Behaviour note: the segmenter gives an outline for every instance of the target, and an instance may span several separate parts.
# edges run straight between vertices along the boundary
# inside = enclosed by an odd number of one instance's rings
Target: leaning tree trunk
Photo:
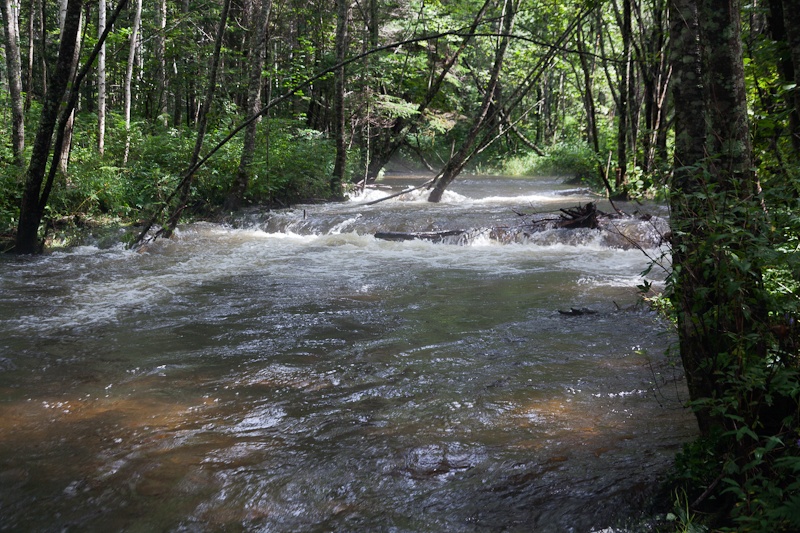
[[[207,127],[207,117],[212,104],[216,88],[223,38],[225,33],[231,0],[224,0],[220,20],[215,40],[215,47],[211,63],[206,94],[199,113],[197,125],[197,135],[194,150],[189,164],[190,168],[195,166],[199,160]],[[162,231],[163,236],[170,237],[174,231],[189,200],[193,180],[191,175],[180,184],[180,195],[177,206],[170,217]]]
[[[58,171],[63,175],[67,174],[73,134],[75,115],[75,111],[73,108],[66,119],[66,127],[64,131],[64,141],[61,147],[58,157]],[[73,56],[71,72],[69,76],[70,80],[74,78],[78,65],[80,57],[80,45],[83,22],[83,17],[81,16],[79,22],[78,34],[76,37],[77,40]]]
[[[22,87],[21,61],[19,43],[19,23],[20,5],[19,0],[0,0],[5,32],[5,50],[8,82],[11,101],[12,129],[12,155],[15,164],[21,168],[23,167],[24,138],[24,105]]]
[[[249,54],[250,62],[247,101],[247,116],[257,115],[261,107],[262,72],[265,61],[269,20],[272,4],[272,0],[258,0],[253,13],[249,39]],[[249,183],[252,162],[254,158],[256,142],[257,127],[260,121],[260,117],[248,124],[245,130],[241,157],[235,180],[225,202],[224,209],[228,211],[240,209]]]
[[[14,251],[19,254],[37,253],[40,249],[38,232],[45,207],[41,201],[40,195],[51,148],[53,132],[58,118],[59,108],[66,92],[72,67],[80,24],[82,7],[82,0],[69,0],[66,7],[64,28],[61,34],[58,57],[53,78],[49,84],[47,97],[44,102],[27,172],[21,207]]]
[[[448,54],[439,74],[428,87],[424,97],[417,107],[415,117],[423,116],[428,107],[439,93],[446,78],[469,43],[477,29],[484,19],[485,15],[493,0],[486,0],[476,15],[455,51]],[[378,142],[372,152],[368,172],[368,179],[373,180],[377,177],[381,169],[385,167],[403,144],[410,125],[413,123],[413,119],[398,117],[395,121],[394,125],[390,128],[382,142]],[[377,48],[377,40],[373,46]]]
[[[494,63],[482,102],[468,133],[457,153],[452,156],[444,168],[428,198],[428,202],[439,202],[448,186],[463,169],[471,153],[479,133],[486,123],[489,112],[498,91],[499,80],[506,51],[508,46],[516,12],[513,0],[505,0],[502,21],[503,35],[496,51]]]

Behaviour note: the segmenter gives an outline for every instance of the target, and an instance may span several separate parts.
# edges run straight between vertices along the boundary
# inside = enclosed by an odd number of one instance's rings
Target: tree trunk
[[[133,70],[135,63],[135,59],[139,28],[141,22],[142,0],[136,0],[134,11],[134,17],[131,29],[129,44],[129,52],[124,82],[124,113],[125,129],[126,133],[123,160],[123,166],[127,165],[130,149],[130,135],[131,119]]]
[[[46,98],[48,90],[48,84],[50,73],[48,66],[47,41],[47,29],[46,20],[47,16],[45,4],[46,0],[36,0],[38,26],[37,27],[37,40],[39,52],[40,73],[42,86],[41,91],[42,99]]]
[[[156,63],[156,112],[157,118],[165,128],[168,126],[167,74],[166,61],[166,37],[165,33],[166,29],[167,11],[166,0],[158,0],[156,12],[156,29],[154,51]]]
[[[759,339],[764,334],[757,329],[764,323],[758,267],[754,265],[742,274],[731,261],[729,251],[740,251],[749,244],[738,242],[736,234],[730,235],[729,227],[744,227],[751,235],[759,233],[759,221],[753,214],[761,212],[756,196],[756,182],[752,173],[741,44],[738,0],[673,0],[670,15],[671,23],[674,100],[681,103],[675,109],[675,171],[672,183],[671,200],[673,235],[673,299],[677,314],[681,356],[692,401],[720,398],[724,395],[722,381],[732,365],[742,363],[731,359],[741,348],[742,339]],[[701,404],[695,410],[702,435],[708,435],[714,427],[726,427],[728,420]],[[761,355],[760,341],[745,351],[748,357]],[[734,292],[722,280],[740,283]]]
[[[494,64],[491,73],[481,105],[475,117],[468,133],[457,153],[452,156],[444,168],[428,198],[428,202],[439,202],[448,186],[463,169],[475,143],[478,135],[485,123],[499,87],[499,80],[506,51],[508,47],[516,13],[513,0],[505,0],[502,19],[502,36],[495,54]]]
[[[82,0],[69,0],[65,12],[65,22],[60,41],[58,57],[53,78],[49,84],[48,93],[44,103],[27,173],[21,206],[15,245],[15,252],[19,254],[37,253],[40,249],[38,232],[45,206],[40,197],[43,180],[50,153],[52,138],[58,116],[59,108],[67,89],[73,62],[82,13]]]
[[[632,103],[630,96],[632,85],[632,54],[631,50],[632,30],[631,0],[623,0],[623,13],[621,30],[623,43],[623,70],[620,80],[617,111],[618,119],[617,144],[617,162],[618,168],[615,186],[617,192],[621,192],[627,175],[627,154],[629,130],[630,107]]]
[[[710,131],[707,140],[707,153],[722,157],[713,162],[716,175],[724,176],[728,180],[750,185],[750,190],[742,193],[748,195],[757,193],[754,183],[745,85],[741,36],[741,24],[739,16],[740,0],[702,0],[699,14],[701,37],[703,42],[704,62],[709,70],[706,74]]]
[[[75,115],[75,111],[73,108],[67,117],[66,126],[64,133],[64,142],[62,143],[58,157],[58,170],[62,175],[66,175],[68,170],[69,158],[71,150],[71,145],[74,126]],[[81,34],[83,25],[83,17],[81,16],[79,22],[78,34],[72,63],[72,68],[69,77],[71,81],[75,77],[80,57]]]
[[[584,107],[587,119],[587,139],[597,157],[598,161],[602,160],[600,152],[599,137],[597,126],[596,110],[593,87],[594,70],[593,65],[590,65],[588,52],[589,47],[584,41],[584,34],[579,27],[578,32],[577,43],[584,84]],[[598,163],[598,175],[603,177],[605,172],[602,163]],[[614,191],[608,190],[610,196]]]
[[[210,67],[208,82],[205,97],[198,115],[197,126],[197,135],[192,157],[189,164],[189,168],[195,167],[199,159],[207,127],[207,117],[211,107],[216,89],[223,38],[225,33],[231,0],[225,0],[223,4],[215,41],[215,47]],[[184,180],[180,187],[180,195],[177,207],[172,214],[162,232],[165,237],[170,237],[174,231],[188,202],[193,180],[192,176]]]
[[[248,46],[249,50],[249,75],[247,101],[247,116],[257,115],[261,107],[262,72],[265,63],[269,19],[273,0],[258,0],[254,6]],[[224,209],[228,211],[236,210],[240,208],[249,183],[251,167],[255,152],[257,128],[260,121],[260,117],[246,126],[244,135],[242,152],[236,178],[225,202]]]
[[[12,129],[12,154],[15,165],[23,168],[24,136],[24,106],[22,90],[22,80],[21,61],[19,43],[19,23],[20,5],[19,0],[0,0],[0,6],[4,22],[5,36],[5,51],[8,82],[11,101]]]
[[[336,72],[334,96],[334,128],[336,151],[333,173],[330,182],[330,192],[334,198],[342,197],[342,186],[346,179],[347,146],[346,131],[345,97],[346,85],[346,69],[343,65]],[[337,0],[336,58],[337,63],[341,63],[346,59],[348,46],[348,30],[351,8],[351,0]]]
[[[38,10],[36,6],[36,0],[31,0],[29,7],[30,9],[28,20],[27,32],[28,36],[27,61],[26,69],[27,75],[25,81],[25,95],[24,110],[26,111],[30,109],[34,84],[35,46],[36,39],[35,36],[35,21],[37,16]]]
[[[693,302],[692,282],[696,277],[689,262],[691,258],[692,236],[700,231],[699,216],[703,208],[696,195],[700,187],[702,170],[699,166],[704,157],[705,123],[705,99],[703,90],[697,6],[694,0],[671,0],[670,13],[671,56],[673,64],[673,96],[675,101],[683,104],[675,106],[675,167],[671,185],[671,204],[673,229],[678,229],[674,223],[681,221],[681,231],[673,231],[673,264],[681,267],[674,270],[675,297],[678,320],[680,352],[691,399],[707,397],[711,392],[701,370],[706,355],[702,340],[703,331],[696,328],[691,313]],[[707,434],[712,426],[708,411],[696,411],[701,432]]]
[[[2,8],[5,33],[6,71],[8,75],[8,87],[11,98],[11,150],[15,165],[22,167],[23,163],[22,156],[25,149],[25,118],[24,103],[22,97],[22,64],[20,60],[19,41],[19,11],[20,7],[19,0],[0,0],[0,8]]]
[[[97,95],[98,137],[97,141],[98,149],[98,153],[102,159],[104,154],[105,144],[106,116],[106,51],[105,44],[103,43],[98,54],[97,77]],[[106,0],[98,0],[98,36],[102,35],[106,27]]]
[[[782,0],[783,15],[787,39],[791,53],[791,59],[795,88],[791,91],[793,108],[792,114],[795,118],[792,122],[792,129],[791,133],[793,146],[795,150],[795,157],[800,158],[797,152],[800,152],[800,11],[794,0]]]

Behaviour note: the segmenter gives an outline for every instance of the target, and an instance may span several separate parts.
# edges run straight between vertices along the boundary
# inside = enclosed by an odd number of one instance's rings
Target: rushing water
[[[300,207],[282,212],[247,214],[232,227],[200,223],[182,228],[176,237],[133,252],[120,246],[87,246],[34,258],[0,258],[0,531],[585,531],[617,524],[641,503],[680,445],[694,435],[694,420],[683,408],[684,384],[663,353],[673,340],[663,322],[637,304],[637,285],[648,262],[644,253],[593,230],[550,230],[524,243],[500,245],[478,232],[468,245],[375,240],[373,232],[484,228],[519,223],[516,212],[541,213],[594,200],[587,193],[551,179],[481,178],[457,180],[441,205],[428,204],[416,193],[367,207],[362,202],[388,194],[378,190],[344,204]],[[416,180],[406,177],[385,180],[395,191]],[[593,310],[575,317],[558,313],[572,308]],[[643,223],[633,229],[644,235],[653,228]]]

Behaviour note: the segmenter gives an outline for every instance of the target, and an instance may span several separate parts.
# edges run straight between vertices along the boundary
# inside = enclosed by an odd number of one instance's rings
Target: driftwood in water
[[[579,316],[595,314],[598,312],[587,308],[571,308],[567,311],[558,309],[558,311],[561,315],[572,316]]]
[[[594,229],[598,228],[598,215],[603,214],[597,210],[595,203],[591,202],[584,206],[580,206],[559,210],[562,212],[560,221],[556,223],[556,227],[563,228],[585,228]]]
[[[436,243],[464,245],[468,244],[477,237],[484,236],[490,240],[504,244],[538,242],[550,243],[559,242],[563,239],[572,242],[596,239],[600,244],[613,248],[627,249],[638,248],[653,248],[661,246],[670,238],[668,221],[660,217],[651,215],[629,216],[621,213],[609,214],[599,211],[594,203],[590,203],[549,213],[531,214],[515,211],[518,216],[517,223],[482,228],[413,232],[379,232],[374,235],[379,239],[401,241],[420,239]],[[551,233],[547,230],[560,230],[568,231]]]
[[[425,240],[438,243],[442,242],[446,240],[450,241],[454,240],[457,241],[468,239],[469,230],[447,230],[445,231],[421,232],[377,232],[374,236],[378,239],[395,241],[420,240]]]
[[[598,216],[605,216],[602,212],[598,211],[594,203],[559,210],[561,214],[558,218],[550,217],[532,218],[521,225],[512,227],[500,226],[488,229],[490,238],[501,241],[510,240],[508,234],[530,233],[555,228],[565,228],[570,229],[581,228],[598,229]],[[373,235],[378,239],[396,241],[419,240],[425,240],[438,243],[445,242],[462,244],[468,241],[472,235],[488,230],[462,230],[453,230],[432,231],[420,232],[378,232]],[[522,213],[516,213],[521,216],[527,216]]]

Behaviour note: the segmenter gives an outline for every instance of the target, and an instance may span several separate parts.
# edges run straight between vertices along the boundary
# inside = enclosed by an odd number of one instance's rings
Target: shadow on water
[[[172,241],[159,242],[143,252],[85,247],[32,260],[5,259],[0,263],[3,335],[0,341],[0,531],[588,531],[622,522],[644,501],[682,443],[695,434],[693,417],[681,407],[686,397],[680,374],[663,353],[673,340],[665,324],[637,304],[636,286],[648,261],[639,251],[612,248],[590,235],[552,237],[547,242],[502,245],[482,241],[463,246],[378,241],[370,235],[374,228],[442,229],[454,224],[491,225],[521,208],[543,211],[591,199],[554,181],[469,178],[443,205],[431,206],[415,198],[398,199],[367,209],[356,203],[302,208],[266,215],[252,213],[239,229],[207,224],[184,227]],[[564,316],[557,311],[572,307],[592,310],[583,316]]]

